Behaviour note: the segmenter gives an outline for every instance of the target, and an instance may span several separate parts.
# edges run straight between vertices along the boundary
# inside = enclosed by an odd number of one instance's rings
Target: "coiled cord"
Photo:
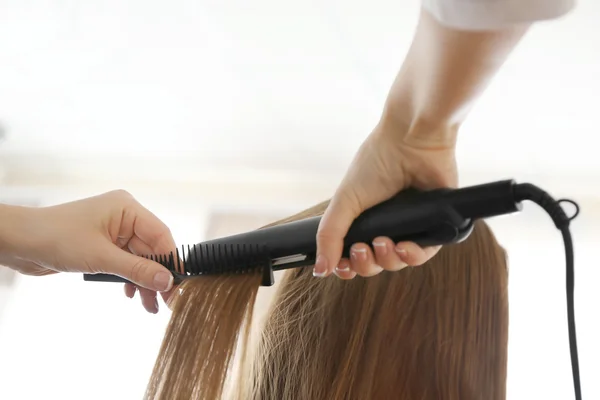
[[[554,200],[548,193],[532,184],[516,184],[514,193],[517,201],[529,200],[535,203],[545,210],[551,217],[555,225],[562,233],[565,248],[566,264],[566,283],[567,305],[568,332],[569,336],[570,352],[572,370],[575,396],[576,400],[582,400],[579,365],[576,332],[574,298],[574,253],[572,237],[569,228],[570,223],[579,213],[579,207],[577,203],[569,199]],[[563,203],[569,203],[575,207],[575,212],[573,216],[567,216],[561,205]]]

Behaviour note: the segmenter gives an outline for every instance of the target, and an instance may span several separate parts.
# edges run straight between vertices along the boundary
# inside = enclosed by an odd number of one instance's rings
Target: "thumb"
[[[334,269],[338,264],[341,258],[344,244],[344,239],[351,225],[363,210],[357,197],[349,191],[343,189],[335,193],[320,222],[316,237],[317,249],[313,276],[320,277],[325,277],[332,273]]]
[[[173,276],[169,270],[160,264],[148,259],[134,255],[115,246],[113,246],[102,254],[104,254],[102,262],[105,272],[120,276],[141,287],[154,291],[165,292],[171,289],[173,285]]]

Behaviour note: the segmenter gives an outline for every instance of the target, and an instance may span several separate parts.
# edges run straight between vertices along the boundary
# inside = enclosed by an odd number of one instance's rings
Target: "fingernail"
[[[170,290],[173,284],[173,277],[171,273],[165,272],[160,272],[155,275],[154,280],[154,285],[157,290],[162,291],[166,291]]]
[[[340,264],[336,267],[336,271],[341,272],[348,272],[350,271],[350,267],[348,263],[346,262],[340,262]]]
[[[382,256],[383,256],[387,255],[388,250],[385,242],[382,242],[374,241],[373,244],[374,247],[376,252],[377,253]]]
[[[325,277],[327,273],[328,267],[327,259],[323,255],[319,255],[316,260],[315,265],[313,271],[313,276],[316,277]]]
[[[407,251],[405,249],[401,248],[396,248],[395,250],[396,252],[403,261],[406,261]]]
[[[155,299],[154,304],[155,313],[157,313],[159,311],[159,307],[157,299]]]
[[[356,248],[351,250],[351,257],[359,261],[366,261],[367,257],[366,253],[366,249],[362,248]]]

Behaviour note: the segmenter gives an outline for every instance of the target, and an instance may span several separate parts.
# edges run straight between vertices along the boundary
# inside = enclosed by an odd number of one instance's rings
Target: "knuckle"
[[[145,260],[140,258],[132,265],[130,272],[130,279],[135,282],[140,282],[147,273],[149,269],[149,265],[148,264]]]
[[[159,247],[165,249],[164,251],[174,251],[173,246],[175,246],[173,236],[171,231],[169,227],[164,226],[162,230],[156,234],[153,240]]]
[[[133,197],[131,193],[124,189],[117,189],[110,192],[108,193],[110,194],[114,197],[118,199],[129,200],[133,199]]]
[[[127,190],[123,189],[116,189],[110,192],[111,193],[116,196],[120,196],[125,197],[130,196],[130,194]]]
[[[168,239],[173,237],[172,232],[170,228],[166,226],[164,226],[164,229],[161,236]]]
[[[336,240],[345,234],[338,226],[332,219],[338,221],[342,218],[347,218],[354,219],[359,216],[362,211],[362,207],[358,197],[356,194],[349,194],[348,191],[341,191],[335,195],[325,212],[317,230],[317,241],[323,241]],[[347,224],[343,223],[342,226]]]
[[[325,243],[336,239],[335,235],[331,231],[328,227],[319,228],[316,234],[316,239],[318,243]]]
[[[355,219],[362,212],[363,208],[363,203],[359,194],[356,190],[350,188],[339,191],[335,196],[334,203],[337,206],[344,207]]]

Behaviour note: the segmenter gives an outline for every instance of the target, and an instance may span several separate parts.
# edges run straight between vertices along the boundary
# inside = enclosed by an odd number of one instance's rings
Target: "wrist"
[[[387,103],[379,123],[380,131],[387,135],[392,135],[394,139],[402,142],[416,148],[427,148],[431,149],[448,148],[453,148],[456,146],[457,134],[462,123],[431,114],[420,112],[413,112],[414,109],[409,102],[402,104],[391,104]]]
[[[433,148],[446,148],[455,146],[458,130],[462,122],[464,115],[457,107],[448,107],[447,103],[436,97],[429,86],[422,83],[424,77],[415,72],[414,64],[407,60],[394,81],[384,107],[380,123],[385,127],[384,131],[392,133],[398,139],[414,147]]]

